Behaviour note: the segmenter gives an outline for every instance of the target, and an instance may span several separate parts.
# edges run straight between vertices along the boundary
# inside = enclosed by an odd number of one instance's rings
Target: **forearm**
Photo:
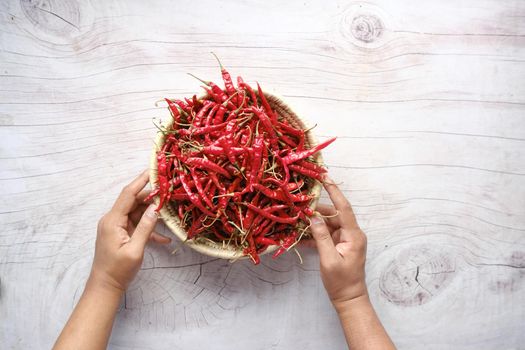
[[[364,295],[360,297],[334,305],[339,316],[349,348],[353,350],[360,350],[381,349],[379,350],[395,349],[395,347],[378,318],[370,302],[368,295]]]
[[[95,281],[90,277],[83,294],[59,337],[55,343],[54,350],[69,349],[106,349],[107,344],[110,334],[122,292],[118,290],[105,287]]]

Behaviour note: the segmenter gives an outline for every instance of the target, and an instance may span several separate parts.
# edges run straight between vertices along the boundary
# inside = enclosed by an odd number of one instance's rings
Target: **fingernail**
[[[323,222],[325,221],[321,218],[317,216],[313,216],[311,219],[312,226],[313,225],[317,225],[325,223]]]
[[[145,215],[151,218],[152,218],[156,219],[158,216],[158,214],[156,210],[155,211],[156,207],[154,204],[152,204],[146,209],[145,214]]]

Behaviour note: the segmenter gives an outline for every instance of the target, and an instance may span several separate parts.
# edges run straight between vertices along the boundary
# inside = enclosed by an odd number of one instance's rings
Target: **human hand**
[[[155,211],[155,205],[150,203],[144,203],[144,199],[148,196],[150,190],[143,190],[149,179],[148,171],[146,170],[123,189],[110,211],[101,218],[98,224],[95,254],[91,273],[87,286],[94,285],[101,286],[120,293],[124,292],[140,268],[143,258],[145,246],[149,240],[164,244],[168,243],[172,240],[153,231],[158,217]]]
[[[319,214],[311,218],[312,224],[310,228],[320,256],[320,269],[323,282],[331,301],[336,309],[351,301],[368,295],[365,279],[364,265],[365,267],[367,239],[357,222],[350,203],[335,183],[326,177],[324,186],[335,206],[321,205],[316,208]]]

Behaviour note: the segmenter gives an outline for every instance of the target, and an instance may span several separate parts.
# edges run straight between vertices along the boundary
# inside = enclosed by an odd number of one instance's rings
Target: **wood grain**
[[[276,4],[256,1],[189,2],[150,1],[11,0],[0,3],[0,184],[3,195],[0,201],[0,344],[7,349],[49,349],[81,293],[92,260],[96,223],[125,183],[146,166],[155,129],[150,119],[166,115],[154,102],[166,96],[184,96],[197,92],[200,84],[185,73],[220,80],[219,71],[210,51],[217,53],[232,72],[260,82],[265,89],[283,97],[298,114],[314,123],[318,137],[339,136],[338,140],[324,156],[332,174],[347,194],[369,239],[367,273],[370,292],[377,310],[399,349],[523,349],[525,321],[525,65],[525,2],[516,0],[454,1],[291,2]],[[276,261],[265,258],[258,268],[245,261],[233,264],[204,257],[176,244],[167,248],[149,247],[142,270],[122,302],[109,348],[114,349],[189,349],[198,347],[220,349],[294,349],[345,348],[344,338],[319,278],[317,253],[304,250],[302,266],[293,254]]]

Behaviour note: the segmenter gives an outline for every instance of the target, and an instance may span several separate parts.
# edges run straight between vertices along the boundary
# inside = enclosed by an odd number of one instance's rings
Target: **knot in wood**
[[[27,19],[38,29],[56,35],[67,35],[80,32],[80,7],[78,2],[74,0],[20,0],[21,7]]]
[[[456,274],[456,270],[454,262],[448,255],[425,246],[410,247],[400,252],[390,263],[380,276],[379,286],[382,296],[392,303],[401,306],[415,306],[425,304],[438,294],[442,292],[450,283]]]
[[[359,15],[353,18],[351,25],[351,32],[354,38],[361,41],[366,43],[370,43],[380,37],[383,31],[383,25],[380,19],[376,16],[369,14],[364,15]]]

